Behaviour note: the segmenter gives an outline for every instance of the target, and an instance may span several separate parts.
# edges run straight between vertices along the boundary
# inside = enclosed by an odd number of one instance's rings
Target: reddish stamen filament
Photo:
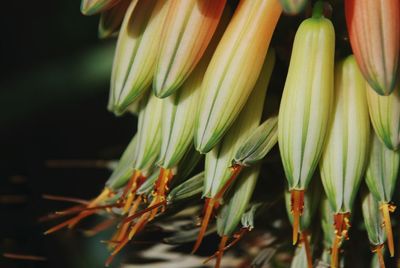
[[[380,206],[380,209],[382,213],[383,218],[383,222],[382,224],[385,229],[385,230],[387,237],[388,247],[390,254],[391,257],[395,256],[394,255],[394,244],[392,228],[391,224],[390,213],[395,211],[396,207],[393,204],[385,203]]]
[[[312,256],[311,249],[308,237],[308,233],[305,231],[304,230],[301,234],[301,239],[304,245],[307,259],[307,264],[308,268],[312,268]]]
[[[385,264],[382,250],[383,250],[384,245],[382,244],[380,245],[374,246],[371,251],[374,253],[376,252],[377,254],[380,268],[385,268]]]
[[[350,227],[349,219],[350,217],[350,213],[348,212],[346,213],[338,213],[334,215],[335,237],[332,248],[331,263],[331,267],[334,268],[338,268],[339,252],[340,244],[343,238],[349,239],[348,238],[348,230]]]
[[[235,165],[231,167],[231,176],[228,180],[215,196],[212,198],[206,198],[205,205],[204,214],[199,232],[196,242],[191,253],[195,253],[198,249],[203,239],[207,229],[212,213],[219,205],[220,204],[220,200],[223,196],[229,187],[235,180],[240,173],[243,167],[239,165]]]
[[[294,246],[297,242],[298,238],[300,219],[301,214],[302,215],[304,207],[304,190],[291,190],[291,212],[293,216],[293,231],[292,236],[293,244]]]

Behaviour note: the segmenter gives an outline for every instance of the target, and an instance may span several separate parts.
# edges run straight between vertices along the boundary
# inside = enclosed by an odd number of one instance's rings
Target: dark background
[[[43,232],[58,221],[38,222],[39,218],[50,212],[68,207],[69,203],[44,200],[42,194],[50,194],[90,199],[99,193],[110,173],[107,169],[102,167],[103,162],[118,158],[135,132],[136,119],[131,116],[116,117],[106,110],[115,39],[104,41],[97,38],[98,16],[86,17],[79,12],[80,0],[59,1],[2,1],[0,23],[2,31],[0,42],[0,252],[42,256],[48,259],[44,262],[13,260],[0,256],[0,267],[13,268],[19,267],[72,268],[83,268],[102,267],[109,253],[98,240],[109,238],[109,233],[87,239],[75,231],[62,231],[44,237]],[[277,110],[286,72],[295,30],[305,14],[297,17],[282,17],[272,42],[276,49],[278,57],[268,94],[270,106],[266,109],[269,114]],[[365,267],[370,257],[366,235],[357,228],[351,228],[352,239],[346,245],[352,267]],[[349,53],[342,14],[333,12],[333,18],[337,33],[337,58]],[[276,170],[273,178],[267,178],[270,185],[261,185],[260,189],[269,189],[273,192],[282,192],[284,185],[277,148],[272,154],[273,165]],[[284,207],[281,203],[272,213],[273,217],[279,217],[286,222],[287,228],[282,235],[290,243],[290,228]],[[360,210],[357,204],[354,226],[360,227]],[[49,166],[50,160],[63,160],[64,166]],[[114,267],[118,267],[125,251],[123,251],[114,263]],[[213,238],[204,240],[214,247],[217,241]],[[90,160],[88,166],[82,168],[80,160]],[[343,10],[339,1],[331,1],[337,3],[336,10]],[[268,214],[265,221],[271,221]],[[79,161],[78,165],[70,160]],[[88,225],[93,224],[93,218]]]
[[[52,211],[68,207],[68,203],[45,200],[41,199],[41,194],[53,194],[79,197],[87,199],[97,195],[110,172],[102,168],[80,168],[75,166],[51,168],[45,162],[53,159],[70,160],[107,160],[117,158],[135,131],[135,118],[127,116],[118,119],[106,110],[109,80],[115,40],[99,41],[97,37],[98,17],[86,17],[80,14],[80,0],[68,0],[66,1],[3,1],[1,9],[0,23],[2,29],[0,47],[0,184],[0,253],[7,252],[43,256],[49,259],[45,262],[37,262],[10,260],[0,257],[0,267],[102,267],[107,254],[104,246],[99,243],[99,239],[82,239],[79,234],[64,231],[44,237],[43,232],[56,222],[38,223],[38,218]]]

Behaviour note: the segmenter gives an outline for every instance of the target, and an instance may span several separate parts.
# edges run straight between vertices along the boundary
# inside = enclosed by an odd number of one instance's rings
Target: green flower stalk
[[[392,150],[396,150],[399,148],[400,140],[400,85],[399,87],[400,82],[398,82],[391,95],[385,96],[381,96],[375,92],[372,88],[368,86],[367,92],[367,96],[369,111],[370,116],[373,127],[379,138],[388,148]]]
[[[308,0],[280,0],[283,10],[286,14],[294,15],[298,14],[303,11],[306,6],[308,2]]]
[[[361,73],[353,56],[350,56],[338,63],[335,69],[335,99],[333,107],[333,115],[332,122],[325,147],[321,158],[320,167],[322,182],[329,201],[334,211],[335,227],[336,238],[334,241],[332,252],[332,267],[337,267],[338,253],[338,249],[342,236],[346,236],[349,225],[349,218],[352,208],[361,180],[367,160],[368,147],[369,143],[370,128],[366,95],[366,83]]]
[[[275,61],[275,54],[272,49],[268,54],[258,80],[252,93],[240,115],[222,141],[210,152],[206,154],[205,163],[205,180],[203,194],[206,198],[203,221],[199,233],[198,238],[194,246],[193,253],[197,250],[200,245],[208,225],[209,220],[214,209],[219,206],[220,200],[223,196],[225,192],[238,175],[242,168],[241,166],[237,165],[232,166],[232,161],[237,151],[246,139],[257,127],[260,123],[267,88]]]
[[[100,18],[98,29],[98,35],[100,39],[104,39],[112,36],[116,34],[118,31],[120,27],[125,14],[128,8],[132,1],[133,0],[122,0],[119,4],[114,6],[108,10],[105,11],[101,13]]]
[[[383,219],[383,224],[385,228],[388,241],[388,248],[391,256],[394,256],[394,247],[393,236],[391,227],[390,212],[394,212],[395,206],[389,202],[392,200],[398,174],[400,157],[400,151],[393,151],[387,148],[379,139],[377,135],[373,135],[369,160],[369,163],[366,170],[366,182],[369,189],[372,194],[379,203]]]
[[[281,6],[277,0],[249,1],[241,0],[214,54],[208,67],[203,81],[200,102],[196,120],[194,141],[196,149],[201,153],[207,153],[217,144],[232,125],[244,106],[256,83],[262,68],[273,32],[281,13]]]
[[[382,250],[383,252],[383,245],[385,241],[385,235],[383,231],[381,226],[382,218],[380,212],[380,206],[378,202],[372,194],[367,192],[368,191],[363,191],[362,196],[362,212],[365,225],[367,232],[368,238],[370,242],[372,247],[372,251],[377,253],[379,261],[380,267],[383,268],[385,267],[383,255]]]
[[[103,12],[110,9],[115,6],[119,4],[121,0],[82,0],[80,10],[81,8],[81,13],[88,16]],[[133,0],[136,1],[138,0]]]
[[[111,78],[110,101],[112,110],[118,115],[123,113],[131,103],[142,96],[145,91],[149,88],[154,75],[160,40],[166,14],[171,1],[157,0],[150,0],[146,1],[132,1],[126,12],[120,31],[118,38],[114,59]]]
[[[176,92],[190,74],[202,57],[216,30],[226,4],[226,0],[205,0],[201,1],[193,0],[172,0],[165,20],[155,74],[153,82],[153,90],[155,95],[161,98],[167,97]]]
[[[314,13],[312,17],[302,22],[296,34],[295,38],[288,72],[279,111],[278,126],[278,141],[283,165],[291,196],[292,212],[294,217],[293,228],[293,244],[297,243],[299,221],[304,205],[304,193],[311,179],[316,168],[321,154],[327,131],[332,102],[335,34],[331,21],[322,16],[322,3],[318,1],[314,8]]]

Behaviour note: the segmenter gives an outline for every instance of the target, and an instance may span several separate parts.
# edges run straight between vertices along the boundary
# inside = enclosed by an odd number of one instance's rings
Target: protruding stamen
[[[300,220],[300,216],[302,215],[304,207],[304,190],[291,190],[291,212],[293,216],[293,231],[292,235],[293,245],[297,243],[299,231]]]
[[[130,225],[130,222],[123,222],[121,227],[119,229],[115,237],[115,240],[120,241],[125,237]],[[132,207],[130,208],[128,216],[130,216],[134,215],[138,208],[140,204],[142,199],[140,195],[133,203]]]
[[[136,190],[138,189],[143,182],[145,177],[143,177],[141,171],[137,170],[135,170],[132,175],[127,185],[124,189],[123,193],[119,199],[118,203],[124,203],[123,212],[123,214],[127,213],[129,210],[135,197]]]
[[[385,268],[385,264],[382,250],[383,250],[384,245],[382,244],[380,245],[374,246],[371,250],[374,254],[376,251],[377,257],[378,255],[378,260],[380,268]]]
[[[83,232],[87,236],[93,236],[99,233],[100,232],[105,230],[112,226],[115,222],[115,218],[110,218],[101,222],[92,228]]]
[[[64,216],[69,213],[67,212],[69,211],[73,211],[73,214],[77,212],[76,211],[80,212],[83,207],[82,205],[78,205],[71,207],[68,209],[64,210],[64,213],[67,213],[62,215],[56,213],[52,213],[41,217],[38,219],[38,222],[43,222],[59,218]]]
[[[166,204],[166,200],[165,200],[158,203],[152,205],[151,203],[150,206],[145,209],[142,210],[124,219],[122,223],[124,223],[129,222],[138,217],[141,216],[146,213],[150,211],[152,211],[157,208]]]
[[[71,228],[77,224],[81,220],[86,217],[96,213],[100,209],[102,209],[116,206],[117,205],[112,205],[96,206],[100,203],[107,199],[112,194],[109,188],[105,188],[102,193],[85,207],[80,206],[76,206],[72,208],[56,213],[57,215],[61,215],[63,216],[80,212],[77,216],[64,222],[59,224],[48,230],[44,234],[46,235],[52,233],[65,227]]]
[[[127,237],[122,241],[118,242],[118,246],[116,248],[107,259],[105,263],[105,266],[108,267],[112,262],[114,258],[117,254],[129,241],[128,237]]]
[[[224,250],[226,243],[228,239],[228,236],[223,236],[221,239],[218,249],[217,258],[215,266],[215,268],[219,268],[221,263]]]
[[[346,213],[338,213],[334,215],[334,219],[335,237],[332,248],[331,265],[332,268],[337,268],[338,266],[339,256],[339,252],[340,244],[343,238],[349,239],[348,238],[348,231],[350,227],[350,213],[348,212]]]
[[[25,260],[32,261],[46,261],[47,259],[48,258],[40,256],[32,255],[19,254],[11,253],[3,253],[3,257],[11,259]]]
[[[392,257],[394,256],[394,244],[392,228],[391,223],[390,212],[394,212],[396,208],[393,204],[385,203],[380,206],[381,213],[382,211],[383,221],[383,226],[384,226],[387,237],[388,247],[391,258]]]
[[[307,259],[307,264],[308,268],[312,268],[312,254],[310,245],[308,237],[308,233],[306,231],[302,231],[301,236],[301,240],[304,245]]]
[[[242,228],[241,230],[233,235],[234,239],[227,245],[221,250],[224,252],[228,250],[228,249],[232,247],[239,242],[242,237],[249,231],[251,231],[247,228]],[[211,259],[215,258],[220,253],[218,252],[222,249],[218,249],[214,254],[209,257],[203,262],[204,264],[208,263]]]
[[[341,240],[341,237],[340,237],[336,235],[335,236],[332,248],[331,263],[331,267],[333,268],[337,268],[338,266],[338,253]]]
[[[89,201],[73,197],[60,196],[56,195],[43,194],[42,197],[44,199],[56,201],[68,202],[80,204],[84,205],[88,205],[89,203]]]
[[[231,175],[227,182],[224,185],[218,192],[215,196],[214,199],[218,200],[223,197],[223,196],[229,187],[235,180],[240,173],[243,167],[243,166],[236,164],[231,167]]]
[[[192,251],[192,254],[196,252],[200,245],[203,239],[208,226],[209,221],[211,217],[213,210],[219,206],[220,199],[221,199],[229,187],[235,180],[240,173],[241,169],[242,171],[243,166],[239,165],[236,164],[231,167],[231,175],[227,182],[224,185],[213,198],[207,198],[205,202],[204,216],[203,217],[201,227],[195,244]]]
[[[206,209],[203,217],[200,230],[195,244],[191,253],[195,253],[198,249],[202,241],[208,226],[209,221],[211,217],[215,204],[216,200],[212,198],[207,198],[205,204]]]
[[[156,182],[154,191],[152,192],[153,197],[152,201],[147,208],[135,213],[136,209],[140,202],[135,205],[136,203],[132,206],[133,211],[129,213],[130,215],[123,220],[122,223],[123,224],[121,228],[129,228],[132,220],[140,216],[138,220],[131,228],[127,234],[128,230],[123,230],[114,236],[122,239],[115,239],[120,241],[116,246],[114,250],[111,254],[107,260],[105,264],[107,266],[111,263],[113,259],[131,239],[147,225],[156,215],[158,211],[158,208],[166,205],[166,194],[168,190],[168,184],[173,176],[172,171],[168,169],[161,168],[159,177]]]
[[[99,196],[92,201],[90,203],[87,207],[87,208],[91,208],[96,206],[100,203],[109,198],[110,194],[111,194],[111,190],[107,188],[105,188]],[[79,215],[72,219],[68,225],[68,228],[72,228],[80,221],[84,218],[91,215],[96,213],[96,210],[92,210],[90,211],[84,211],[79,214]]]
[[[141,216],[141,217],[132,228],[129,232],[129,234],[125,233],[125,237],[117,244],[114,250],[106,261],[104,265],[108,267],[110,265],[114,258],[138,232],[143,229],[148,222],[149,220],[149,216],[150,212],[146,212],[146,213]]]

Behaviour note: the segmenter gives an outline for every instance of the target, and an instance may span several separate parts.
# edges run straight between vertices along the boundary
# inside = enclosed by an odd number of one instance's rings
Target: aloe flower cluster
[[[288,218],[292,226],[291,244],[297,245],[291,267],[312,267],[316,257],[331,263],[331,267],[340,267],[344,263],[339,250],[348,238],[354,210],[360,206],[372,251],[377,253],[380,267],[384,267],[384,242],[391,257],[395,255],[395,242],[390,213],[395,210],[393,199],[399,166],[400,122],[399,52],[400,44],[400,2],[396,0],[345,0],[344,10],[332,10],[345,15],[350,48],[346,56],[337,56],[335,27],[327,14],[330,5],[321,1],[293,0],[241,0],[236,3],[225,0],[82,0],[81,10],[84,15],[100,14],[99,33],[100,38],[117,37],[110,87],[108,110],[116,115],[133,114],[138,117],[137,132],[127,147],[101,193],[87,204],[65,210],[64,214],[77,214],[48,230],[46,234],[66,227],[71,228],[90,215],[99,214],[112,219],[115,232],[108,242],[110,253],[106,266],[132,240],[151,224],[163,220],[162,216],[177,213],[174,205],[195,202],[204,208],[197,211],[201,223],[193,237],[193,254],[199,248],[205,235],[215,231],[222,239],[212,258],[216,258],[215,267],[220,267],[223,253],[255,227],[255,221],[263,204],[252,202],[263,160],[277,143],[286,180],[284,196]],[[312,14],[300,23],[294,37],[288,69],[285,81],[279,108],[275,115],[264,117],[263,109],[268,106],[267,91],[276,62],[282,60],[270,44],[279,20],[284,16],[303,16]],[[322,256],[313,256],[314,249],[323,246]],[[322,241],[316,241],[314,235],[322,227]],[[267,180],[277,179],[266,173]]]

